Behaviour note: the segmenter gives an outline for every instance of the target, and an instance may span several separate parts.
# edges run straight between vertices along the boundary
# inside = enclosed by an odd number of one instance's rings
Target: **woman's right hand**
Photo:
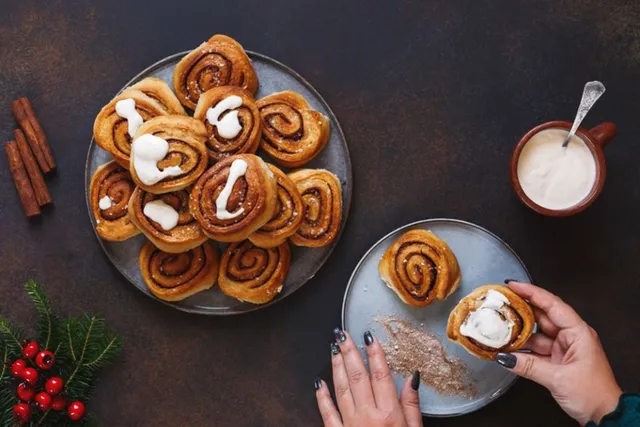
[[[507,284],[516,293],[530,302],[534,308],[536,320],[541,332],[532,335],[524,348],[532,350],[531,354],[524,353],[498,354],[497,362],[521,376],[532,380],[547,388],[563,410],[582,425],[590,421],[600,422],[601,418],[615,409],[622,392],[616,381],[604,350],[596,333],[573,309],[558,297],[545,290],[533,285],[511,281]]]

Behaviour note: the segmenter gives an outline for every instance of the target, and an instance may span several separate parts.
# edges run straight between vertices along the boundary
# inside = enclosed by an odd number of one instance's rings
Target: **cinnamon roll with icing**
[[[164,80],[154,77],[148,77],[131,86],[132,89],[136,89],[142,92],[159,103],[167,114],[172,115],[186,115],[186,112],[178,99],[174,93]]]
[[[145,191],[137,186],[130,199],[128,211],[130,219],[156,247],[167,253],[183,253],[200,245],[208,239],[204,234],[200,226],[191,215],[189,209],[189,196],[188,189],[156,195]]]
[[[454,254],[446,243],[430,231],[415,229],[405,233],[399,238],[386,250],[381,259],[378,266],[380,277],[390,289],[394,291],[403,302],[409,305],[417,307],[424,307],[430,304],[435,300],[444,300],[457,289],[461,280],[461,274],[458,262]]]
[[[316,247],[326,246],[334,241],[339,234],[342,216],[342,191],[340,182],[334,174],[326,170],[319,169],[315,170],[309,169],[302,169],[287,175],[295,184],[302,198],[303,206],[303,219],[297,231],[290,238],[291,243],[297,246]]]
[[[330,133],[330,120],[322,114],[313,110],[306,100],[299,94],[292,91],[285,91],[266,96],[256,102],[263,122],[261,147],[280,165],[288,167],[299,167],[309,162],[321,152],[329,141]]]
[[[239,154],[225,159],[217,163],[206,171],[198,180],[192,190],[190,200],[190,209],[193,216],[201,225],[206,235],[215,240],[222,242],[238,242],[244,240],[270,220],[275,210],[277,197],[275,176],[260,157],[250,154]]]
[[[206,126],[208,135],[207,144],[207,150],[212,161],[218,161],[231,155],[243,153],[255,153],[259,147],[262,125],[259,112],[255,104],[252,94],[243,88],[232,86],[219,86],[211,89],[202,94],[197,104],[194,114],[194,118],[203,122]]]
[[[90,204],[96,223],[96,231],[101,238],[108,241],[122,241],[130,238],[140,233],[139,229],[132,223],[128,215],[128,204],[135,187],[129,172],[115,161],[111,161],[99,167],[92,177],[90,185]]]
[[[128,88],[103,107],[94,121],[93,133],[97,145],[110,153],[119,164],[128,169],[129,167],[132,141],[139,127],[145,122],[155,117],[167,115],[164,106],[138,89]]]
[[[449,316],[447,328],[447,335],[448,339],[461,345],[470,353],[482,359],[495,360],[499,352],[513,352],[521,348],[532,334],[535,326],[535,319],[533,310],[527,302],[506,286],[498,285],[486,285],[476,289],[470,294],[462,299]]]
[[[272,300],[281,292],[290,264],[290,249],[286,242],[276,247],[268,249],[257,247],[249,241],[231,244],[224,253],[222,257],[218,282],[222,292],[241,301],[256,304],[263,304]]]
[[[143,279],[150,292],[158,298],[165,301],[179,301],[214,286],[216,282],[219,268],[219,256],[208,241],[186,252],[175,254],[167,253],[155,247],[150,241],[142,246],[139,256],[139,262]]]
[[[224,35],[215,35],[185,56],[176,66],[173,77],[173,83],[175,91],[181,103],[191,110],[195,109],[201,94],[216,86],[238,86],[253,94],[258,90],[258,79],[251,62],[243,48],[236,40]]]
[[[156,194],[160,194],[183,189],[195,182],[205,170],[208,164],[208,159],[205,146],[206,130],[202,123],[190,117],[184,116],[162,116],[150,120],[139,127],[132,145],[132,153],[130,161],[130,172],[135,183],[145,191]]]
[[[267,165],[276,177],[277,181],[277,200],[275,213],[267,223],[255,232],[249,236],[249,240],[258,247],[267,248],[275,247],[283,243],[298,230],[303,220],[303,202],[299,192],[294,182],[278,168],[270,164]]]

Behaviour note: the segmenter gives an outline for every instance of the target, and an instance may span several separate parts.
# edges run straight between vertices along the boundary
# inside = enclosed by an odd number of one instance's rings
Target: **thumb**
[[[422,427],[422,414],[420,408],[419,397],[420,375],[420,371],[415,371],[413,375],[406,381],[401,391],[400,400],[408,427]]]
[[[499,364],[518,375],[531,380],[547,388],[551,386],[555,370],[550,361],[548,356],[541,356],[536,354],[524,353],[499,353],[496,360]]]

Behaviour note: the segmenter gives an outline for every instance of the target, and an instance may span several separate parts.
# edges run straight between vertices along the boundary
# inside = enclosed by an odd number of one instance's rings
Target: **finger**
[[[378,340],[373,337],[368,330],[364,336],[369,363],[371,377],[371,381],[375,402],[377,407],[386,411],[390,411],[399,406],[396,387],[391,375],[389,367],[387,363],[385,354]]]
[[[550,362],[549,356],[542,356],[534,354],[518,353],[499,353],[496,361],[504,367],[520,376],[531,380],[547,388],[551,387],[556,370]]]
[[[316,396],[319,410],[325,427],[342,427],[342,424],[340,416],[332,400],[326,383],[322,380],[316,379],[315,383],[316,391]]]
[[[529,284],[517,282],[509,282],[509,288],[522,297],[529,300],[531,304],[539,308],[544,311],[552,322],[560,328],[569,328],[577,326],[583,322],[580,316],[574,311],[572,307],[567,304],[557,296],[537,286]]]
[[[524,349],[528,349],[539,355],[546,356],[550,355],[554,341],[553,339],[541,333],[537,333],[532,335],[522,348]]]
[[[334,386],[338,407],[344,419],[349,419],[355,412],[355,406],[351,392],[348,376],[345,367],[343,358],[340,352],[340,348],[337,343],[333,342],[331,346],[332,356],[332,366]]]
[[[356,406],[371,407],[375,407],[375,403],[373,395],[371,383],[361,355],[352,338],[344,331],[337,329],[334,333],[336,340],[339,344],[344,363],[353,400]]]
[[[536,319],[536,322],[540,328],[540,330],[550,337],[555,338],[560,330],[560,328],[552,322],[548,315],[545,312],[538,308],[534,307],[534,315]]]
[[[413,375],[405,383],[402,389],[400,400],[408,427],[422,427],[422,414],[420,408],[419,395],[420,375],[420,371],[415,371]]]

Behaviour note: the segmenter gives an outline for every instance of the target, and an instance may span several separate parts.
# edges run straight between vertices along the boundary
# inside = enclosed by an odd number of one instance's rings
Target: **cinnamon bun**
[[[166,113],[170,115],[186,115],[186,112],[178,99],[174,93],[164,80],[153,77],[148,77],[131,86],[131,88],[139,90],[151,98],[157,101],[163,108]]]

